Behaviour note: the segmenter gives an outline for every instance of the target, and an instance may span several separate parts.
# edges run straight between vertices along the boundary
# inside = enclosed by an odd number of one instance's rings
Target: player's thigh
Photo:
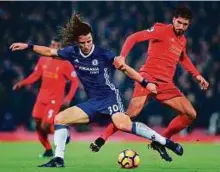
[[[120,130],[125,131],[129,131],[127,132],[131,131],[132,126],[132,122],[129,116],[128,117],[125,113],[119,112],[116,113],[111,116],[113,124]]]
[[[58,114],[55,118],[54,122],[56,123],[54,124],[71,124],[88,123],[89,121],[89,116],[80,108],[76,106],[72,106],[74,107],[70,107],[58,113]]]
[[[135,86],[133,93],[132,98],[129,103],[127,111],[128,116],[133,117],[137,116],[142,110],[145,104],[150,96],[150,92],[145,88],[143,88],[140,84],[136,83]]]
[[[183,115],[185,115],[191,119],[195,119],[196,117],[196,112],[194,108],[188,99],[183,95],[184,96],[176,97],[172,98],[168,100],[163,100],[165,101],[161,102],[167,105],[175,110],[179,113]]]

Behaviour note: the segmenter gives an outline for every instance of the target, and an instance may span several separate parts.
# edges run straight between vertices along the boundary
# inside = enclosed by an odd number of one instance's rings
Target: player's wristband
[[[34,44],[30,43],[28,43],[28,45],[27,49],[32,50],[33,50],[34,46]]]
[[[143,79],[141,83],[140,82],[141,86],[146,87],[147,87],[147,86],[149,82],[144,79]]]

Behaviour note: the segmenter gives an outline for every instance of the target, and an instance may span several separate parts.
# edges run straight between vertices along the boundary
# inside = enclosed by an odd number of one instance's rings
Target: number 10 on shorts
[[[110,113],[110,115],[111,115],[116,112],[118,112],[119,108],[118,105],[114,104],[114,105],[108,107],[108,109]]]

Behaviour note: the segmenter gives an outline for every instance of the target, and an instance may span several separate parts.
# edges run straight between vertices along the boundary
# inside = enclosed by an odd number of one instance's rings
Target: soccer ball
[[[118,158],[118,162],[122,169],[123,168],[129,169],[131,168],[135,168],[139,166],[140,162],[140,158],[138,154],[138,153],[131,149],[127,149],[123,151],[119,154]]]

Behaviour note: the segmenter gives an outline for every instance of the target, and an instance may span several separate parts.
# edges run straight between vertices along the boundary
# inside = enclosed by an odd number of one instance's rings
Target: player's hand
[[[23,83],[21,81],[17,83],[13,86],[13,90],[15,90],[20,89],[23,85]]]
[[[207,90],[208,88],[209,84],[201,75],[197,75],[199,76],[196,76],[196,80],[197,80],[199,84],[201,89],[203,90]]]
[[[13,43],[10,47],[11,50],[14,51],[23,50],[27,48],[28,48],[28,44],[24,43]]]
[[[125,58],[122,56],[118,56],[116,57],[115,58],[113,64],[117,70],[118,69],[121,68],[125,63]]]
[[[146,88],[152,93],[157,94],[157,88],[156,84],[152,83],[148,83]]]

